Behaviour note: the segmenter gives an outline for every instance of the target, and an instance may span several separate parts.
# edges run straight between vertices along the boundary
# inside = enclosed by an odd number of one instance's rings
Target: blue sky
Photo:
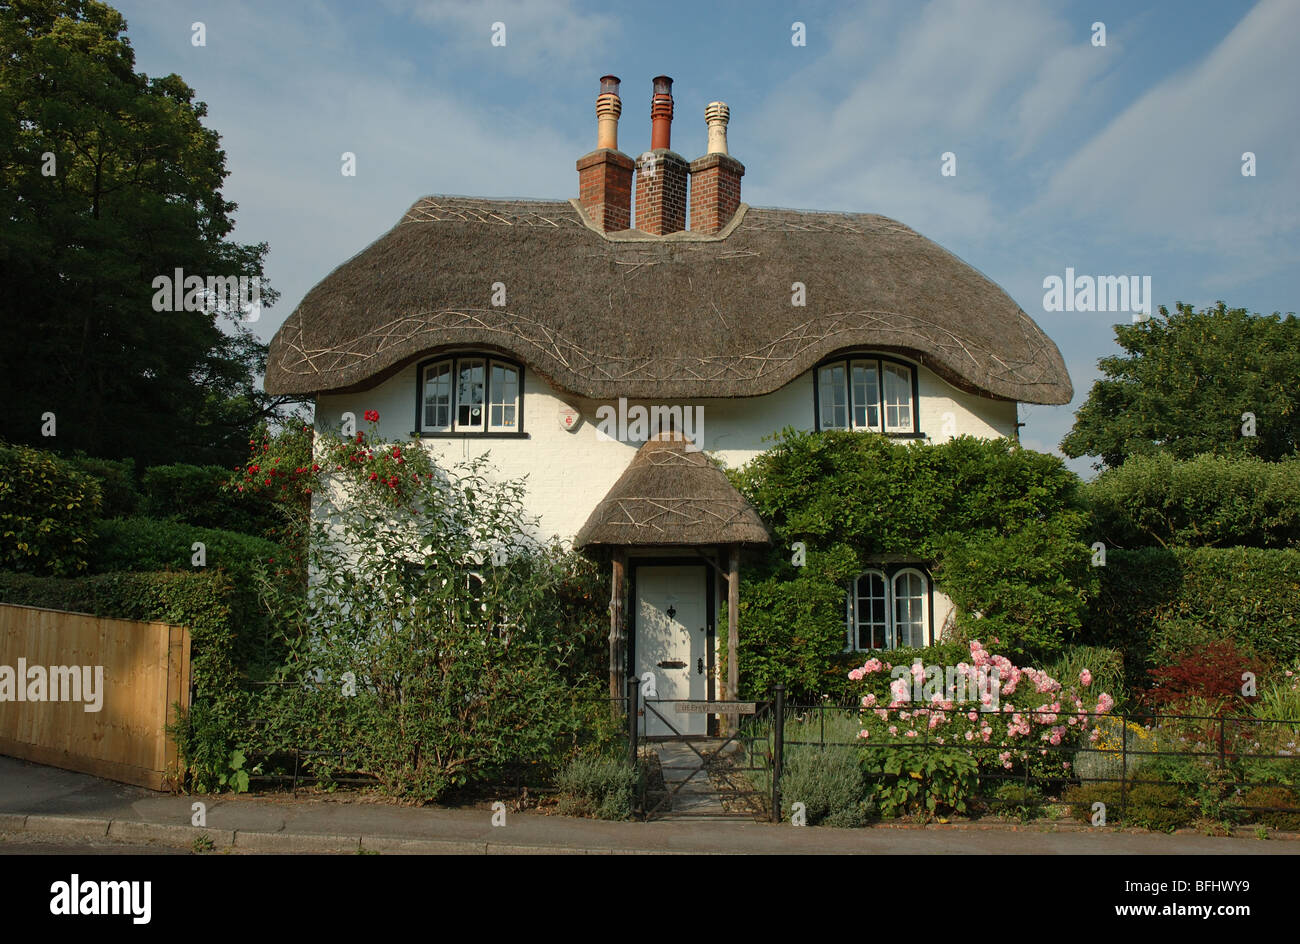
[[[1069,407],[1023,406],[1025,445],[1053,452],[1097,376],[1096,359],[1115,352],[1112,325],[1129,314],[1044,311],[1042,280],[1051,274],[1150,275],[1156,304],[1225,302],[1259,312],[1294,311],[1300,238],[1300,128],[1298,117],[1300,2],[1281,0],[1194,2],[1028,2],[1024,0],[891,0],[874,3],[592,3],[575,0],[487,2],[381,0],[371,3],[118,0],[142,72],[180,74],[209,106],[208,125],[221,133],[230,171],[224,195],[238,203],[236,239],[269,242],[268,276],[282,297],[255,328],[266,340],[320,278],[390,228],[416,197],[434,193],[562,199],[576,195],[575,159],[595,147],[594,99],[601,74],[623,78],[620,148],[635,155],[648,147],[650,79],[661,72],[675,79],[674,149],[690,158],[705,151],[704,103],[722,99],[731,106],[730,149],[746,166],[742,198],[751,205],[882,213],[912,226],[999,282],[1060,346],[1077,392]],[[940,175],[940,154],[956,154],[957,176]],[[344,150],[357,155],[356,177],[339,173]],[[1256,154],[1257,177],[1241,176],[1241,155]],[[206,24],[206,47],[190,44],[195,20]],[[491,45],[492,23],[506,24],[506,46]],[[790,43],[795,21],[806,24],[807,46]],[[1092,23],[1106,26],[1106,47],[1092,46]]]

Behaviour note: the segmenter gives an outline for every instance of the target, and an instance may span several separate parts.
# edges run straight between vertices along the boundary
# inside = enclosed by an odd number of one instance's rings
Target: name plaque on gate
[[[676,709],[677,713],[739,714],[756,714],[756,703],[750,702],[683,702],[677,704]]]

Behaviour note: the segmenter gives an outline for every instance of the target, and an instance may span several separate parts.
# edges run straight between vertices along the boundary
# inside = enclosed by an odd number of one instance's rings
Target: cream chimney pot
[[[728,154],[727,137],[727,128],[730,113],[729,108],[724,102],[715,101],[708,104],[705,110],[705,116],[708,128],[708,139],[707,154]]]

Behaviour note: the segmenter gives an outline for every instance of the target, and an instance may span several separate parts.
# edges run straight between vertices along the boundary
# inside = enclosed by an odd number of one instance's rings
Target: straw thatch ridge
[[[1058,348],[998,286],[955,256],[901,224],[881,216],[746,208],[737,226],[723,238],[636,238],[635,232],[609,239],[589,227],[570,203],[427,197],[417,202],[390,232],[337,268],[308,294],[272,340],[265,382],[268,393],[299,394],[363,388],[425,353],[450,346],[483,346],[512,354],[568,392],[595,399],[741,397],[772,393],[838,350],[868,348],[911,356],[961,389],[987,396],[1033,403],[1065,404],[1074,393]],[[806,285],[806,306],[791,304],[794,282]],[[506,306],[492,307],[493,284],[505,285]]]
[[[689,452],[681,437],[653,439],[644,444],[575,537],[575,547],[602,545],[642,547],[727,544],[770,544],[770,536],[758,514],[732,486],[721,469],[702,452]]]

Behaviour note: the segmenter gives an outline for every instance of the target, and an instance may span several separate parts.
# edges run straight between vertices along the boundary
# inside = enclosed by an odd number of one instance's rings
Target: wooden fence
[[[0,603],[0,754],[156,789],[165,789],[179,767],[178,749],[164,729],[174,718],[172,704],[188,708],[190,683],[190,638],[188,628],[157,622],[140,622]]]

